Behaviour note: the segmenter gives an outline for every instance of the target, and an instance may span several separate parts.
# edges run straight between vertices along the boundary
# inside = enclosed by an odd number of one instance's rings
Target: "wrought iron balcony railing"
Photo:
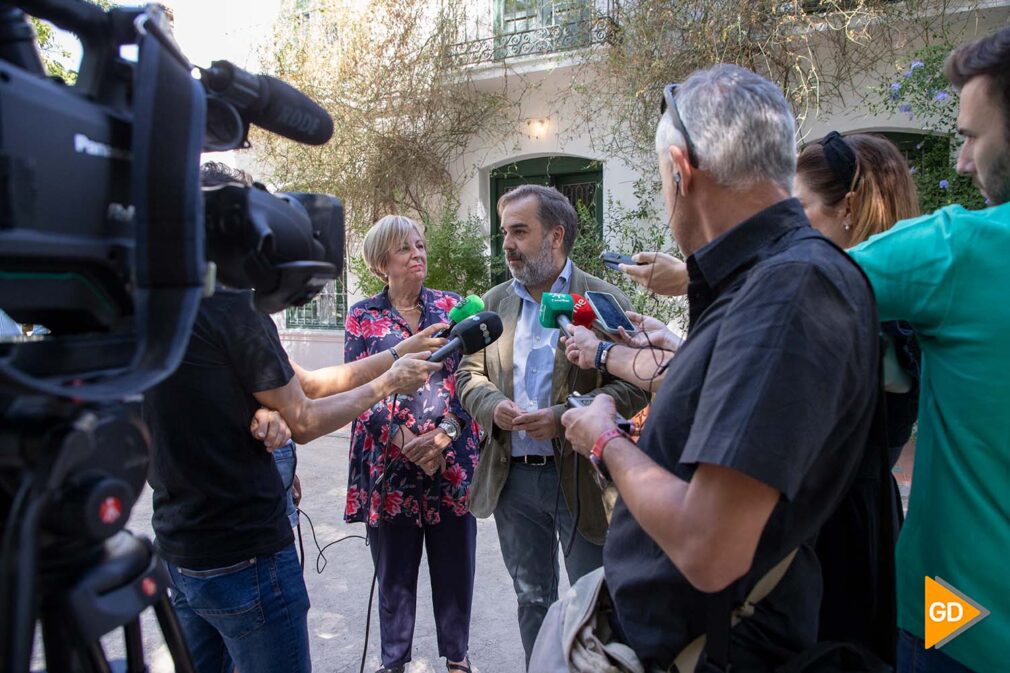
[[[450,47],[452,59],[461,66],[498,61],[524,56],[551,54],[601,44],[610,44],[618,33],[617,0],[598,2],[571,0],[560,2],[556,0],[496,0],[496,16],[492,36],[462,41]]]

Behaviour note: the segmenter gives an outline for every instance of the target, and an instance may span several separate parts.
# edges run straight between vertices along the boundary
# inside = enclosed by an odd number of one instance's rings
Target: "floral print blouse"
[[[456,395],[455,371],[462,357],[457,352],[445,359],[443,369],[430,377],[419,393],[407,396],[392,397],[379,402],[363,412],[352,424],[349,478],[344,519],[348,522],[365,522],[376,527],[380,520],[401,525],[435,525],[445,516],[462,516],[468,512],[471,483],[479,454],[479,428],[462,407]],[[409,325],[390,304],[387,287],[381,293],[355,304],[347,314],[345,329],[344,363],[386,351],[412,335]],[[393,461],[401,451],[389,442],[390,427],[402,426],[419,436],[436,428],[440,419],[450,411],[460,420],[462,431],[457,440],[444,450],[446,469],[430,478],[414,464],[402,459]],[[448,311],[461,299],[457,294],[422,288],[420,295],[422,310],[419,329],[441,322],[448,323]],[[384,471],[388,460],[392,466],[384,481],[377,485],[376,481]]]

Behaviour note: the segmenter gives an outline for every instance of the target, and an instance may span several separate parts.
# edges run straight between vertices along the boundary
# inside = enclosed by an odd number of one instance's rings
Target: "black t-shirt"
[[[863,451],[875,402],[878,360],[876,313],[869,285],[847,256],[811,229],[798,202],[791,199],[766,209],[705,246],[688,260],[690,325],[688,338],[673,360],[644,427],[639,447],[658,463],[688,482],[701,462],[733,468],[778,490],[782,494],[761,536],[751,571],[732,587],[737,605],[762,575],[794,549],[800,550],[783,580],[757,607],[756,614],[733,629],[730,659],[736,670],[768,669],[815,643],[821,590],[820,569],[809,544],[852,480]],[[706,596],[692,587],[619,499],[604,552],[607,584],[615,603],[618,627],[641,658],[665,668],[688,642],[705,632]]]
[[[285,386],[294,375],[272,320],[253,309],[250,292],[221,290],[202,302],[182,364],[169,378],[145,394],[144,414],[152,435],[154,455],[150,479],[155,494],[153,523],[160,552],[172,564],[193,569],[221,568],[258,555],[274,553],[294,541],[287,518],[284,489],[272,457],[250,433],[249,424],[259,405],[252,394]]]

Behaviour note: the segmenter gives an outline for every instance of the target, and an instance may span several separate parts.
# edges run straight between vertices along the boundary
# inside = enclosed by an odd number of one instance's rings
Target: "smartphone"
[[[637,265],[630,256],[611,251],[606,251],[600,254],[600,259],[604,265],[613,270],[619,271],[618,264]]]
[[[594,395],[586,395],[570,394],[567,398],[567,408],[572,409],[586,407],[590,405],[594,399]],[[618,427],[624,432],[630,434],[632,430],[632,423],[618,414],[615,414],[615,421]]]
[[[628,334],[633,334],[637,330],[625,314],[623,309],[612,294],[603,292],[587,291],[584,295],[596,314],[597,320],[603,330],[609,333],[618,333],[618,328],[622,326]]]

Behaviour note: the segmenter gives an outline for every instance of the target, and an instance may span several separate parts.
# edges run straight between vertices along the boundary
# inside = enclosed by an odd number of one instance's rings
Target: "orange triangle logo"
[[[989,611],[939,577],[933,579],[925,576],[925,648],[941,647],[989,615]]]

